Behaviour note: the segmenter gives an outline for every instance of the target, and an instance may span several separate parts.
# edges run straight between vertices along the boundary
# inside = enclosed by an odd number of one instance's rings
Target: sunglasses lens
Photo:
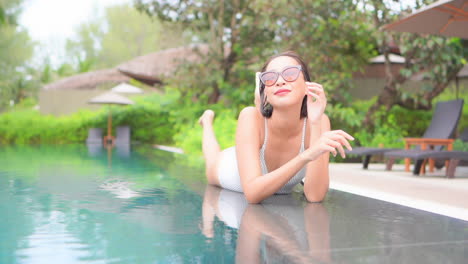
[[[269,72],[267,72],[263,74],[262,73],[261,78],[262,82],[267,86],[275,85],[274,84],[277,79],[277,75],[275,73]]]
[[[296,68],[288,68],[283,71],[282,75],[285,81],[291,82],[296,80],[298,78],[300,71],[300,69]]]

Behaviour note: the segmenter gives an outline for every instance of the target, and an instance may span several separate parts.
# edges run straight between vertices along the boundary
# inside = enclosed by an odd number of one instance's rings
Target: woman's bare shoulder
[[[239,122],[246,122],[244,121],[251,122],[257,122],[262,119],[262,116],[260,112],[257,108],[252,106],[249,106],[242,109],[239,115]]]
[[[245,108],[239,113],[239,117],[237,121],[236,145],[237,147],[242,146],[258,146],[258,149],[260,149],[261,142],[263,142],[263,137],[264,133],[262,124],[263,117],[258,108],[251,106]]]
[[[238,119],[237,130],[238,139],[245,140],[245,137],[252,139],[258,140],[263,139],[263,135],[264,133],[262,124],[263,120],[263,117],[258,108],[254,107],[246,107],[240,111]],[[258,137],[252,137],[252,135],[258,135]]]

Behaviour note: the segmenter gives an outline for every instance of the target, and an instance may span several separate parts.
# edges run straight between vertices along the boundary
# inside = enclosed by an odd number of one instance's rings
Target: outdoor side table
[[[429,150],[434,148],[434,146],[441,145],[446,147],[448,151],[453,151],[453,145],[454,139],[447,139],[425,138],[404,138],[405,142],[405,149],[410,149],[414,145],[419,145],[422,150]],[[429,171],[433,173],[435,162],[433,158],[429,158]],[[410,162],[411,164],[410,158],[405,158],[405,171],[410,172]],[[421,173],[424,174],[425,172],[425,162],[424,160],[421,169]],[[445,164],[448,169],[449,162],[447,160]]]

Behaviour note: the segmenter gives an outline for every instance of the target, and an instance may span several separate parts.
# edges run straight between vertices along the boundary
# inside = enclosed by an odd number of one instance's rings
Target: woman
[[[260,103],[259,107],[246,107],[239,114],[236,136],[236,146],[221,151],[213,130],[214,111],[206,110],[199,121],[203,128],[203,141],[202,145],[206,166],[206,173],[209,184],[244,193],[247,200],[251,203],[258,203],[274,194],[290,193],[295,185],[304,179],[304,192],[308,201],[313,202],[322,201],[327,192],[329,184],[328,165],[330,152],[335,156],[339,152],[341,156],[345,157],[343,146],[351,150],[348,140],[354,140],[352,136],[341,130],[330,131],[330,121],[324,113],[326,105],[326,98],[324,90],[320,84],[311,82],[306,64],[295,52],[286,52],[267,59],[259,76],[261,82],[259,91]]]
[[[319,203],[308,203],[304,205],[302,199],[288,195],[277,195],[269,197],[260,204],[248,204],[243,194],[207,185],[203,197],[201,230],[209,242],[215,240],[215,219],[222,221],[225,225],[237,230],[236,254],[236,263],[275,263],[279,262],[308,263],[329,263],[331,259],[330,252],[330,224],[328,208]],[[224,238],[227,233],[221,232]]]

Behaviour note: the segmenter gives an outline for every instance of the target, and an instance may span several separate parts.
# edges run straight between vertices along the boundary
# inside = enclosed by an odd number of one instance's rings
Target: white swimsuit
[[[241,187],[240,177],[237,164],[236,153],[235,147],[230,147],[232,148],[225,149],[222,154],[221,159],[218,165],[218,177],[221,187],[230,190],[238,192],[243,192],[242,185]],[[305,176],[306,167],[303,167],[300,171],[289,180],[281,189],[276,192],[276,194],[284,194],[291,193],[294,186],[298,184]],[[263,144],[260,150],[260,160],[262,172],[262,176],[268,173],[267,166],[265,162],[264,155],[267,142],[268,134],[267,124],[265,118],[265,135]],[[299,152],[300,153],[304,151],[304,143],[306,127],[306,118],[304,118],[304,122],[302,134],[301,145]]]

